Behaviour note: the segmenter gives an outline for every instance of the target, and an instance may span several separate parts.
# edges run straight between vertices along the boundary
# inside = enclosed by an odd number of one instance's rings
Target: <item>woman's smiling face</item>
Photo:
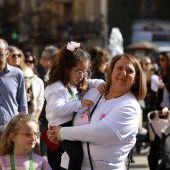
[[[118,60],[115,64],[113,69],[111,79],[112,77],[111,88],[112,88],[116,91],[121,93],[125,93],[124,94],[128,92],[135,83],[136,72],[134,66],[127,58],[123,57],[122,58]]]

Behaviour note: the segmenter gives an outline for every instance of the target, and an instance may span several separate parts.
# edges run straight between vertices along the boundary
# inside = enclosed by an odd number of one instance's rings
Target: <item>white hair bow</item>
[[[80,43],[79,43],[72,41],[70,42],[68,42],[67,47],[68,50],[73,51],[76,49],[74,48],[79,48],[80,47]]]

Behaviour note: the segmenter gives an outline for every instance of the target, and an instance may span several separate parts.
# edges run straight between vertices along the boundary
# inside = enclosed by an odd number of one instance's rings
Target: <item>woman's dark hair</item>
[[[79,48],[77,48],[73,51],[68,50],[66,45],[64,45],[55,56],[55,58],[50,71],[49,75],[49,79],[46,84],[47,85],[49,85],[57,81],[60,81],[67,87],[70,81],[69,78],[69,73],[72,68],[76,67],[79,61],[83,61],[81,62],[88,61],[89,63],[89,69],[88,71],[90,75],[90,68],[91,64],[90,61],[90,57],[89,53]],[[87,88],[87,82],[86,78],[82,78],[84,79],[80,82],[79,82],[77,87],[78,91],[86,90]]]
[[[169,77],[170,73],[170,54],[169,56],[166,52],[162,52],[158,54],[158,58],[161,54],[167,61],[166,64],[166,68],[164,69],[160,67],[159,70],[158,74],[160,74],[166,77]]]
[[[25,60],[28,60],[26,59],[30,56],[32,56],[34,64],[36,64],[36,56],[32,53],[29,51],[28,51],[23,55],[25,56]]]

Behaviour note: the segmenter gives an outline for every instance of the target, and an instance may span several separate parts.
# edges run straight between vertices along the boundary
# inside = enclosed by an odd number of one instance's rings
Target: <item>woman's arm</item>
[[[163,100],[161,104],[161,105],[162,108],[166,107],[170,107],[170,98],[169,93],[166,88],[167,87],[164,87],[163,96]]]
[[[86,125],[71,127],[65,127],[61,128],[60,132],[60,136],[62,140],[73,140],[71,141],[77,140],[87,142],[93,142],[99,144],[104,142],[106,145],[109,144],[118,143],[124,139],[128,137],[134,137],[137,132],[139,123],[139,116],[136,111],[137,110],[131,109],[130,108],[129,112],[127,108],[122,108],[118,107],[120,108],[113,109],[110,114],[110,115],[105,116],[101,121],[94,122],[90,124]],[[57,127],[55,130],[56,135],[58,136],[58,132],[59,130]]]

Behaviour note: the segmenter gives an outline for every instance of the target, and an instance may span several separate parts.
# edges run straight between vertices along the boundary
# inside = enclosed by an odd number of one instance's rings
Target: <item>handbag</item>
[[[51,142],[47,137],[47,133],[48,127],[46,127],[46,128],[42,134],[41,133],[41,138],[46,144],[51,151],[53,151],[57,149],[58,149],[59,145],[56,144]]]

